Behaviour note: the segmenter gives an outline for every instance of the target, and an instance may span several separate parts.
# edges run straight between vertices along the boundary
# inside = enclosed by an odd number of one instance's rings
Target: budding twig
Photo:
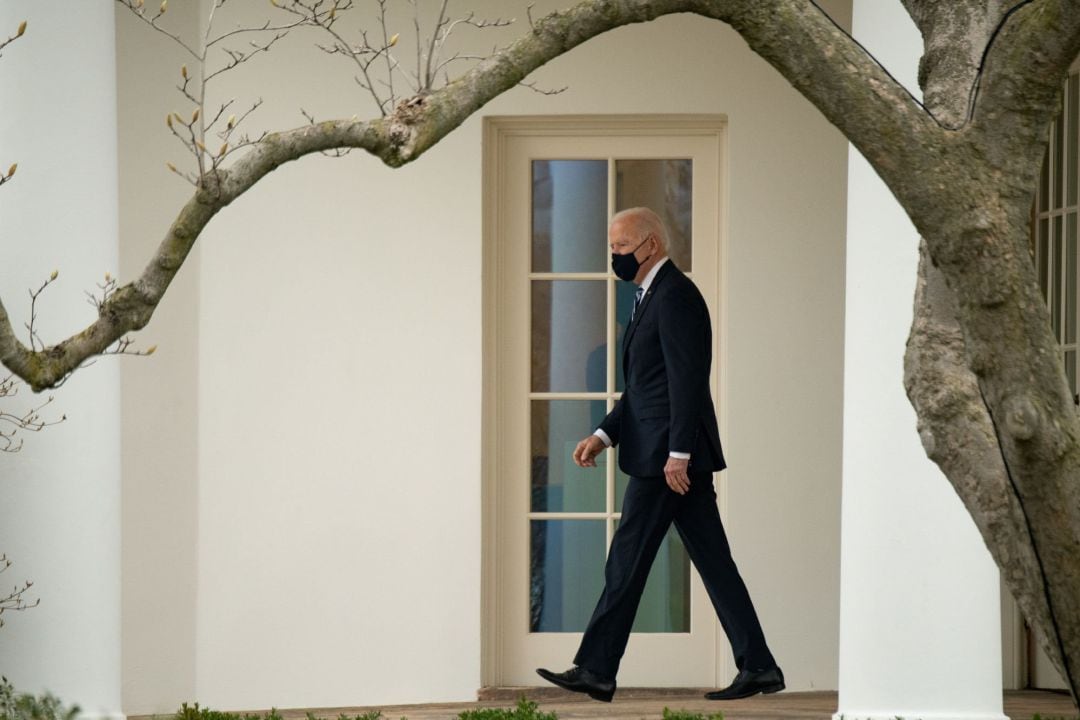
[[[156,353],[157,345],[153,345],[145,350],[130,349],[134,342],[134,340],[128,336],[124,336],[117,341],[114,345],[102,352],[102,355],[125,355],[143,357],[147,357]]]
[[[23,20],[19,25],[15,34],[0,43],[0,52],[7,46],[25,34],[27,27],[27,21]]]
[[[0,598],[0,627],[3,627],[4,623],[2,616],[5,611],[21,611],[35,607],[40,603],[40,599],[35,599],[31,604],[23,600],[23,595],[33,587],[33,582],[29,581],[25,581],[22,586],[15,586],[13,590],[7,595]],[[5,554],[0,554],[0,573],[2,573],[11,567],[12,563]]]
[[[106,272],[104,276],[104,282],[96,284],[101,293],[100,297],[96,294],[90,291],[85,291],[89,304],[95,307],[100,314],[105,304],[112,295],[116,292],[118,285],[116,278],[111,275],[111,273]]]
[[[165,12],[167,8],[167,2],[162,2],[158,13],[152,17],[146,16],[143,0],[116,0],[121,4],[128,8],[135,16],[154,29],[172,40],[187,52],[194,59],[201,62],[203,58],[201,54],[197,52],[177,34],[171,32],[159,25],[157,21]]]
[[[31,349],[36,351],[38,343],[43,350],[45,346],[36,332],[35,325],[37,318],[36,307],[36,303],[39,297],[47,287],[57,280],[59,272],[55,269],[37,290],[28,290],[31,300],[31,310],[29,322],[25,324],[29,334]]]
[[[292,29],[305,23],[300,20],[275,25],[269,21],[249,27],[239,27],[213,36],[218,11],[230,0],[213,0],[204,26],[202,47],[197,51],[179,35],[168,30],[158,22],[167,9],[167,1],[161,3],[158,13],[150,17],[145,10],[145,0],[117,0],[144,22],[182,46],[195,61],[194,71],[187,65],[182,65],[177,89],[187,101],[195,106],[190,120],[186,120],[178,113],[170,113],[166,121],[169,130],[195,159],[198,172],[194,174],[183,171],[171,162],[165,163],[169,169],[196,187],[201,187],[207,174],[217,171],[222,161],[234,151],[256,144],[267,135],[264,131],[256,140],[245,134],[236,139],[230,138],[245,118],[262,103],[261,99],[238,118],[233,114],[223,131],[217,131],[224,143],[217,151],[208,151],[206,145],[208,132],[215,132],[215,127],[235,102],[235,97],[221,104],[212,117],[206,112],[206,94],[209,83],[220,75],[268,51]],[[246,48],[227,47],[224,43],[245,34],[274,33],[268,40],[249,42]],[[213,69],[208,68],[208,52],[216,47],[226,59],[221,65]]]
[[[20,430],[32,432],[39,432],[46,427],[66,421],[66,416],[62,416],[59,420],[46,421],[41,418],[40,411],[53,402],[53,396],[49,396],[46,400],[20,414],[0,410],[0,452],[18,452],[23,446],[22,438],[16,438]],[[12,398],[18,395],[18,388],[14,376],[10,375],[0,380],[0,398]],[[0,554],[0,573],[11,563],[5,564],[5,558]],[[5,599],[0,599],[0,613],[2,613]]]
[[[0,186],[11,180],[15,173],[17,169],[18,163],[13,163],[9,168],[6,174],[0,174]]]

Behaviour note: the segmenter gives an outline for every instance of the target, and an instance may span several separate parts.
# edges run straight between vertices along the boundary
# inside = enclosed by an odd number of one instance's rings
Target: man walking
[[[784,677],[768,647],[749,594],[733,560],[717,508],[711,475],[725,467],[709,385],[712,339],[708,309],[697,287],[666,257],[667,232],[659,215],[646,208],[632,208],[615,214],[608,229],[613,271],[619,278],[638,284],[634,309],[623,340],[624,393],[596,431],[577,445],[572,458],[581,467],[595,467],[595,457],[608,446],[620,445],[619,466],[630,478],[624,497],[621,520],[613,539],[605,570],[605,586],[582,639],[572,669],[559,673],[540,668],[537,674],[556,685],[604,701],[612,700],[617,672],[653,560],[672,521],[704,583],[733,651],[738,674],[730,687],[705,694],[707,699],[724,700],[784,690]]]

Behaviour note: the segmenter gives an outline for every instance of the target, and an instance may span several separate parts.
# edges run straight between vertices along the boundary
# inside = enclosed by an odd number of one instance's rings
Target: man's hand
[[[669,457],[664,468],[665,478],[668,486],[675,492],[681,495],[686,494],[690,487],[690,482],[688,474],[688,470],[689,460]]]
[[[578,443],[573,453],[573,461],[580,467],[596,467],[595,459],[606,447],[603,441],[597,435],[590,435]]]

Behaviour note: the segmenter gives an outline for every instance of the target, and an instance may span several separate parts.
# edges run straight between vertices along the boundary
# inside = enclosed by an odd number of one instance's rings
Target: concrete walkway
[[[600,703],[552,688],[482,690],[479,702],[362,707],[322,708],[278,710],[286,720],[302,720],[308,711],[319,717],[334,720],[342,713],[351,716],[378,709],[386,720],[450,720],[465,710],[486,707],[511,707],[522,693],[536,701],[543,712],[556,712],[560,720],[601,720],[605,719],[636,720],[660,718],[665,707],[702,713],[706,716],[722,711],[725,720],[782,719],[830,720],[837,707],[837,694],[833,692],[787,692],[737,701],[709,702],[702,698],[703,690],[620,689],[613,704]],[[1013,720],[1030,720],[1036,713],[1046,720],[1053,718],[1077,718],[1078,714],[1068,695],[1044,691],[1007,691],[1005,695],[1005,713]],[[130,716],[129,720],[148,720],[148,716]]]

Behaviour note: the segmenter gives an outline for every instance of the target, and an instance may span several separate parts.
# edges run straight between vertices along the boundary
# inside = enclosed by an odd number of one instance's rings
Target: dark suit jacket
[[[620,399],[599,426],[615,445],[620,445],[619,466],[628,475],[640,477],[662,476],[670,451],[691,453],[691,472],[721,471],[725,466],[709,384],[712,342],[711,324],[707,307],[697,287],[669,259],[658,271],[624,334],[622,359],[626,387]]]

